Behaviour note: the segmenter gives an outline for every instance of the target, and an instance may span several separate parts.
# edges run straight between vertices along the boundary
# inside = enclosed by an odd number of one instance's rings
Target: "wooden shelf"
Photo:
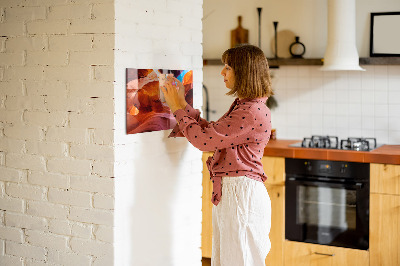
[[[278,67],[281,65],[322,65],[322,59],[320,58],[277,58],[279,59],[272,58],[268,58],[268,62],[270,67]],[[209,65],[222,65],[222,63],[220,59],[204,59],[203,62],[204,66]]]
[[[269,66],[272,68],[276,68],[280,66],[299,65],[323,65],[323,58],[277,58],[279,59],[272,58],[268,58]],[[400,57],[369,57],[365,58],[359,58],[360,65],[400,65]],[[221,59],[203,59],[203,65],[205,66],[210,65],[208,66],[215,65],[222,65]]]
[[[360,61],[359,61],[361,65],[400,65],[400,57],[368,57],[366,58],[360,58]]]

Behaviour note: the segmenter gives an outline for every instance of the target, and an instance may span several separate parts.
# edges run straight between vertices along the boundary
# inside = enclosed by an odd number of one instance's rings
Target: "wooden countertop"
[[[369,152],[363,151],[341,150],[311,148],[291,147],[289,145],[302,141],[300,140],[270,140],[264,151],[264,156],[271,156],[291,158],[311,159],[322,160],[347,161],[358,162],[392,164],[400,164],[400,145],[383,145]]]

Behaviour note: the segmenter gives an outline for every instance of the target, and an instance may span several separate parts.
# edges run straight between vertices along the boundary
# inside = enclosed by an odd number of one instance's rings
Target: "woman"
[[[208,122],[200,117],[200,112],[194,109],[184,101],[182,85],[175,79],[170,79],[162,89],[166,100],[178,123],[172,132],[170,136],[185,136],[194,146],[202,151],[214,151],[214,155],[208,159],[207,164],[213,184],[213,193],[212,197],[213,207],[213,240],[212,265],[232,266],[237,265],[265,265],[265,259],[270,249],[269,235],[271,219],[271,202],[263,182],[267,179],[261,163],[264,149],[269,140],[271,127],[270,111],[266,105],[266,100],[272,94],[268,64],[266,58],[260,49],[251,45],[243,45],[226,50],[222,56],[222,61],[225,65],[221,72],[225,85],[229,90],[228,95],[232,95],[237,97],[227,112],[217,122]],[[175,86],[178,85],[178,91]]]

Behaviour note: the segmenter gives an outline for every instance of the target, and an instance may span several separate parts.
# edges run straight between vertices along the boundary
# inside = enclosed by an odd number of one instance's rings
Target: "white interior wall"
[[[365,72],[340,71],[336,72],[321,72],[318,66],[282,66],[278,69],[272,69],[274,91],[279,107],[272,111],[272,122],[277,131],[278,138],[302,139],[313,134],[336,135],[340,138],[355,137],[376,137],[379,143],[398,144],[400,140],[400,103],[399,98],[400,78],[400,66],[389,66],[367,65]],[[203,25],[204,43],[204,58],[220,58],[223,51],[230,47],[229,31],[237,27],[236,16],[243,15],[243,27],[250,30],[250,43],[258,45],[258,23],[257,6],[263,7],[262,28],[267,29],[262,32],[262,48],[267,56],[272,56],[271,43],[273,39],[273,30],[272,21],[279,21],[278,30],[290,29],[300,36],[306,47],[306,58],[315,57],[322,58],[326,47],[326,34],[327,20],[325,14],[327,1],[246,1],[229,1],[229,8],[227,1],[216,1],[205,0]],[[369,12],[400,11],[400,2],[391,0],[380,1],[376,0],[357,1],[356,23],[357,45],[360,57],[369,57]],[[225,95],[226,89],[220,74],[222,66],[204,66],[204,83],[208,88],[210,96],[210,109],[217,112],[210,114],[210,120],[216,120],[227,110],[233,99]]]
[[[300,37],[300,41],[306,46],[306,52],[304,56],[307,58],[320,58],[324,56],[327,38],[327,0],[283,0],[279,1],[269,0],[252,0],[248,1],[232,0],[222,0],[218,1],[210,0],[204,0],[203,36],[204,44],[204,58],[220,58],[221,54],[230,46],[230,31],[236,28],[238,24],[237,17],[242,15],[242,26],[249,31],[249,44],[258,45],[258,7],[262,7],[261,18],[261,48],[268,58],[274,56],[273,50],[274,42],[274,30],[273,21],[279,21],[277,31],[290,31],[295,35]],[[357,47],[360,57],[369,57],[370,12],[377,12],[400,11],[400,2],[397,0],[356,0],[356,39]],[[281,48],[277,48],[279,53]]]
[[[160,0],[154,1],[140,0],[136,1],[124,0],[115,0],[115,88],[115,112],[114,119],[115,163],[114,168],[116,180],[115,193],[116,197],[115,208],[115,265],[201,265],[201,213],[202,171],[201,152],[192,147],[186,140],[181,138],[171,139],[167,138],[171,130],[126,135],[125,119],[126,114],[125,68],[134,68],[194,69],[194,107],[199,108],[202,103],[202,0]]]

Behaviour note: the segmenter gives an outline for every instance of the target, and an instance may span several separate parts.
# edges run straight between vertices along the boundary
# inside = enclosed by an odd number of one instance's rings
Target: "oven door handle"
[[[361,182],[355,182],[357,183],[351,182],[346,182],[328,181],[316,180],[314,181],[306,180],[302,178],[292,177],[288,177],[286,181],[299,183],[300,184],[317,186],[315,185],[322,185],[326,186],[333,185],[337,185],[342,186],[347,188],[360,189],[363,187],[363,183]]]

